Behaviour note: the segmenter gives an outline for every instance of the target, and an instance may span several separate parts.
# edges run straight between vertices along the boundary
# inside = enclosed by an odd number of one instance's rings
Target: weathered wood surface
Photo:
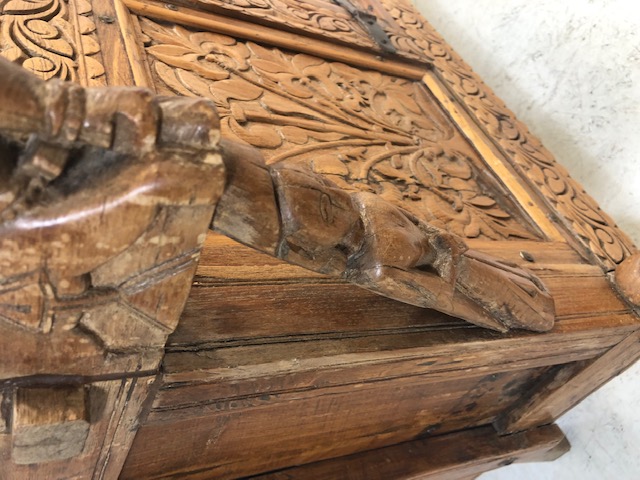
[[[514,463],[549,461],[555,460],[570,449],[569,443],[559,428],[553,425],[530,430],[524,433],[500,437],[490,428],[485,427],[426,439],[417,440],[349,456],[282,470],[277,472],[251,477],[256,480],[322,480],[332,478],[348,480],[470,480],[487,471]]]
[[[86,90],[74,84],[43,82],[3,60],[0,64],[0,127],[3,175],[0,184],[0,324],[3,361],[0,367],[0,378],[7,379],[38,374],[95,375],[126,372],[137,358],[137,370],[152,370],[157,367],[168,334],[174,330],[190,288],[198,256],[216,202],[222,189],[223,166],[216,148],[218,136],[216,111],[206,102],[187,99],[156,100],[147,91],[135,88]],[[162,115],[162,129],[157,129]]]
[[[262,392],[258,389],[225,398],[184,398],[184,404],[153,408],[146,422],[139,430],[122,473],[122,478],[159,477],[182,475],[192,478],[211,478],[230,479],[340,456],[411,440],[420,435],[433,435],[490,423],[500,411],[517,399],[522,390],[539,375],[538,369],[491,374],[476,374],[464,379],[431,378],[425,375],[413,375],[392,379],[372,379],[330,387],[319,384],[301,388],[288,384],[285,391]],[[158,438],[174,438],[180,441],[154,442]],[[229,388],[240,381],[228,380]]]
[[[71,458],[21,465],[15,462],[12,456],[12,435],[10,434],[11,422],[10,418],[4,418],[5,410],[0,416],[10,428],[4,431],[0,428],[0,477],[4,480],[76,480],[99,479],[111,480],[117,478],[128,452],[139,422],[142,405],[151,392],[151,386],[156,377],[141,377],[89,382],[82,385],[76,384],[74,388],[82,388],[86,393],[85,406],[86,418],[90,426],[88,434],[79,454]],[[54,386],[42,385],[37,388],[49,390],[44,396],[48,406],[55,397],[55,388],[65,384],[58,381]],[[2,394],[13,395],[10,388],[4,385],[0,390],[0,399]],[[46,449],[34,451],[35,455],[42,454]]]
[[[567,378],[593,362],[638,328],[637,319],[611,289],[592,257],[610,271],[635,249],[628,239],[434,31],[404,0],[349,1],[362,10],[369,5],[397,52],[395,57],[380,58],[381,49],[346,9],[327,0],[238,2],[184,0],[178,8],[170,2],[136,1],[35,0],[31,2],[0,2],[0,52],[43,78],[62,77],[92,87],[135,84],[166,92],[210,97],[229,121],[222,128],[259,145],[266,159],[309,147],[309,170],[331,179],[343,188],[354,188],[352,163],[368,167],[366,181],[402,207],[426,204],[438,213],[431,218],[459,234],[472,249],[524,266],[542,280],[555,300],[558,322],[545,336],[516,331],[503,336],[435,312],[392,301],[344,283],[252,252],[227,240],[210,235],[186,311],[168,347],[165,379],[150,416],[152,428],[167,432],[166,457],[174,458],[173,445],[191,434],[176,435],[171,425],[192,425],[202,442],[218,442],[201,429],[214,417],[224,441],[235,441],[234,432],[223,434],[228,422],[217,406],[251,407],[253,417],[288,428],[292,438],[303,433],[287,424],[289,410],[277,400],[311,402],[312,396],[369,389],[363,405],[380,397],[373,384],[431,389],[432,384],[460,395],[457,385],[496,374],[521,379],[509,400],[530,390],[541,393],[532,407],[535,414],[548,399],[558,413],[589,391],[583,386],[555,392],[554,379]],[[113,415],[94,415],[82,454],[71,460],[16,467],[11,460],[11,419],[0,409],[0,478],[116,478],[126,455],[168,330],[131,340],[156,338],[155,347],[105,344],[57,309],[49,334],[0,325],[14,374],[32,361],[42,374],[52,370],[80,376],[58,378],[55,382],[90,383],[89,412],[113,411]],[[444,136],[450,144],[441,155],[418,158],[412,170],[401,156],[370,165],[362,148],[345,149],[339,163],[317,154],[323,141],[337,151],[339,140],[361,140],[373,118],[384,123],[385,141],[381,153]],[[518,413],[509,402],[500,403],[500,388],[512,390],[498,380],[492,388],[468,391],[482,397],[468,417],[454,412],[447,426],[489,422],[501,413],[489,406],[492,400],[505,411]],[[227,209],[244,227],[264,232],[256,246],[266,251],[280,244],[279,225]],[[49,150],[27,162],[45,180],[65,159]],[[271,198],[276,192],[260,158],[247,189]],[[342,438],[340,429],[351,429],[348,415],[339,424],[331,422],[331,404],[314,419],[322,433]],[[371,427],[369,434],[384,444],[404,437],[392,420],[388,432]],[[5,382],[0,389],[3,405],[11,404],[17,384]],[[385,391],[389,409],[414,408]],[[273,102],[273,92],[292,94],[295,105]],[[171,239],[184,234],[184,223],[169,222]],[[197,32],[163,23],[156,29],[152,17],[205,31]],[[587,371],[600,380],[618,371],[605,368]],[[420,98],[421,113],[396,107]],[[239,160],[225,164],[228,177],[242,169]],[[212,456],[204,458],[204,470],[193,474],[207,479]],[[252,85],[233,85],[238,74],[251,77]],[[0,153],[14,157],[17,149],[2,142]],[[614,365],[631,361],[626,352],[618,350]],[[382,94],[396,97],[395,103],[375,104]],[[323,104],[314,111],[308,99],[309,92]],[[245,186],[234,183],[235,194],[222,199],[228,204]],[[88,286],[74,280],[65,294]],[[335,97],[354,93],[353,85],[360,85],[353,100]],[[239,54],[243,44],[252,51],[248,59]],[[16,316],[16,309],[2,309],[0,316]],[[116,382],[101,374],[131,376]],[[317,116],[328,107],[334,109],[331,118]],[[130,252],[155,252],[156,244]],[[548,415],[534,414],[530,417],[547,423]],[[353,122],[354,114],[364,113],[365,121]],[[331,449],[320,444],[318,459]],[[277,137],[285,141],[281,147],[270,145]],[[44,289],[48,301],[58,291]],[[83,140],[100,142],[101,133]],[[248,399],[269,395],[255,405]],[[275,415],[261,417],[263,407]],[[397,119],[414,118],[409,126]],[[590,385],[588,373],[579,378]],[[442,392],[442,405],[451,398]],[[239,158],[253,158],[245,150]],[[11,304],[14,294],[4,291]],[[339,454],[353,453],[347,446]]]
[[[597,358],[577,366],[561,367],[551,372],[532,390],[531,394],[521,400],[511,409],[504,412],[496,423],[496,427],[500,432],[507,433],[522,431],[537,425],[547,424],[552,422],[591,393],[628,368],[640,358],[640,332],[636,330],[615,346]]]

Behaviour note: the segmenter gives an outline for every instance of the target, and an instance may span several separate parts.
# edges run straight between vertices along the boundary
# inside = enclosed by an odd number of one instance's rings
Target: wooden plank
[[[175,333],[169,339],[170,349],[191,345],[216,344],[232,341],[248,343],[263,343],[263,338],[278,338],[282,341],[288,336],[326,334],[368,332],[393,333],[394,329],[450,330],[452,334],[461,329],[468,334],[468,340],[487,338],[487,334],[458,320],[435,311],[412,306],[394,301],[349,284],[308,282],[295,284],[275,283],[260,285],[233,284],[221,286],[213,282],[207,285],[202,279],[197,279]],[[556,325],[550,333],[573,333],[589,328],[605,329],[637,324],[637,318],[625,316],[629,309],[616,295],[603,277],[575,277],[571,278],[550,278],[546,280],[555,300],[558,315]],[[520,330],[510,335],[529,335]]]
[[[413,441],[344,457],[286,469],[280,471],[252,477],[256,480],[323,480],[327,479],[362,480],[460,480],[471,479],[482,473],[513,463],[553,461],[568,451],[570,446],[562,431],[554,424],[512,435],[500,437],[490,428],[486,427]]]
[[[496,428],[503,433],[510,433],[525,430],[534,426],[550,423],[581,401],[588,395],[625,370],[640,358],[640,331],[635,331],[620,343],[598,358],[585,364],[576,371],[575,366],[569,366],[557,369],[541,380],[533,392],[525,397],[513,408],[501,415],[496,424]]]
[[[523,350],[521,338],[503,342],[496,348],[488,347],[485,341],[429,347],[430,334],[422,335],[413,348],[407,348],[406,340],[401,344],[404,348],[399,349],[383,342],[375,348],[367,346],[361,351],[335,351],[350,346],[345,342],[317,342],[311,345],[305,342],[192,351],[168,354],[165,363],[164,386],[154,404],[158,408],[176,406],[185,403],[216,399],[234,398],[254,394],[271,394],[289,391],[296,391],[422,375],[435,382],[447,379],[458,379],[497,372],[543,367],[593,358],[621,340],[623,335],[619,333],[612,336],[575,336],[554,345],[554,350],[550,353],[548,342],[531,338]]]
[[[208,478],[234,478],[353,453],[413,439],[419,435],[451,431],[489,423],[501,411],[515,400],[526,385],[537,378],[537,369],[478,376],[461,380],[447,380],[433,382],[423,376],[271,395],[264,394],[231,400],[201,402],[175,409],[154,409],[136,437],[122,474],[122,479],[184,474],[207,470]]]
[[[265,343],[257,339],[271,338],[284,340],[286,336],[347,333],[392,331],[396,329],[418,328],[435,330],[446,327],[454,331],[463,327],[469,339],[486,338],[476,329],[443,314],[390,300],[354,286],[279,261],[219,236],[210,234],[207,238],[195,282],[178,328],[169,340],[170,349],[235,341],[239,343]],[[555,299],[558,321],[553,333],[569,333],[591,328],[623,328],[636,322],[624,314],[630,309],[616,294],[599,268],[582,262],[575,252],[564,244],[525,242],[496,242],[500,247],[482,240],[477,246],[493,253],[501,248],[504,259],[532,269],[547,285]],[[522,251],[533,257],[534,263],[523,260]]]
[[[262,342],[248,339],[273,338],[283,339],[288,336],[328,333],[380,332],[398,329],[417,328],[432,330],[447,328],[454,332],[461,328],[469,335],[468,339],[485,338],[485,334],[459,320],[429,309],[424,309],[397,302],[352,285],[333,282],[311,282],[292,283],[267,281],[263,284],[220,283],[215,279],[204,279],[200,277],[196,281],[189,297],[179,325],[169,340],[170,348],[181,346],[228,342],[234,340],[250,343]],[[637,319],[625,316],[630,309],[613,291],[604,277],[575,276],[571,277],[550,277],[545,280],[555,300],[558,317],[553,333],[571,333],[590,328],[611,328],[637,324]]]

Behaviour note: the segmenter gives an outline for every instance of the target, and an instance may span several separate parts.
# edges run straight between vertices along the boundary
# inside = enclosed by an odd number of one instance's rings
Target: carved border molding
[[[509,161],[540,191],[551,207],[559,213],[566,225],[578,238],[584,246],[595,254],[599,262],[608,270],[612,270],[633,253],[636,249],[629,237],[617,227],[615,223],[555,159],[542,144],[493,92],[453,50],[425,19],[417,16],[414,7],[405,0],[381,0],[391,16],[381,19],[396,49],[408,56],[432,63],[444,82],[477,120],[481,126],[500,147]]]

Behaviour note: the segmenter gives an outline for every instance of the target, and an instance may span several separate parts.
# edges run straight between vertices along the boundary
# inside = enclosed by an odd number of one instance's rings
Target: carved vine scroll
[[[105,86],[105,71],[101,58],[101,48],[97,39],[91,4],[88,0],[2,0],[0,4],[0,54],[11,61],[16,62],[45,80],[53,78],[76,81],[88,86]]]
[[[167,27],[143,18],[142,30],[152,40],[147,50],[161,93],[204,96],[214,100],[221,115],[223,134],[260,148],[269,163],[305,164],[347,190],[372,192],[435,225],[467,238],[483,237],[495,239],[536,238],[506,196],[497,194],[497,183],[484,169],[480,159],[421,83],[375,72],[359,70],[337,62],[329,62],[304,54],[295,55],[217,34],[193,31],[178,26]]]

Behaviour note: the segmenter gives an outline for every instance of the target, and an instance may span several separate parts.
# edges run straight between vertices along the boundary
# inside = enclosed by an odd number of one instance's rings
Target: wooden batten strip
[[[315,342],[305,345],[287,344],[255,346],[167,354],[165,362],[164,386],[154,405],[154,409],[185,408],[195,404],[205,404],[224,399],[271,394],[285,395],[289,393],[339,388],[347,385],[375,383],[411,377],[427,383],[435,383],[450,379],[462,380],[470,377],[546,367],[592,359],[623,340],[625,332],[573,335],[568,338],[542,339],[529,338],[511,339],[489,343],[483,342],[443,345],[435,347],[417,345],[420,341],[428,342],[428,335],[420,336],[411,348],[400,349],[397,345],[380,351],[358,352],[356,348],[349,354],[350,341]],[[550,347],[559,353],[552,355],[548,354]],[[345,353],[335,352],[336,347],[345,349]],[[323,356],[316,354],[326,350],[327,354]],[[523,343],[527,343],[527,349],[522,348]]]
[[[135,85],[137,86],[154,89],[154,85],[148,63],[146,60],[142,51],[141,38],[141,33],[137,18],[133,16],[125,5],[122,0],[114,0],[114,8],[118,19],[118,23],[121,31],[125,49],[131,68]]]
[[[132,11],[140,15],[229,35],[244,39],[287,49],[293,49],[300,52],[342,62],[364,68],[376,70],[410,79],[417,80],[421,79],[429,67],[384,58],[378,55],[353,49],[345,46],[317,39],[307,39],[301,35],[268,27],[263,25],[249,23],[233,18],[172,5],[150,0],[124,0],[124,4]]]

